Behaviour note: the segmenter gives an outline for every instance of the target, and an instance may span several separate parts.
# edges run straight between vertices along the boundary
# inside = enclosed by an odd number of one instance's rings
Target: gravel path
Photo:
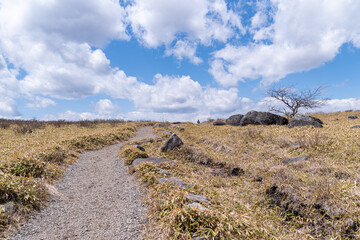
[[[141,235],[143,224],[145,221],[146,208],[141,200],[142,196],[137,185],[133,183],[132,178],[128,173],[128,169],[118,157],[119,150],[121,143],[98,150],[84,153],[80,155],[79,160],[68,168],[62,180],[55,185],[58,193],[52,196],[50,205],[21,226],[21,230],[10,239],[17,240],[24,239],[29,240],[54,239],[58,240],[73,239],[143,239]],[[139,129],[136,137],[130,140],[136,140],[154,137],[151,127],[144,127]]]

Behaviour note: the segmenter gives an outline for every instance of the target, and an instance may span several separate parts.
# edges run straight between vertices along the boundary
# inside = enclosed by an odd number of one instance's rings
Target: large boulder
[[[230,116],[227,120],[226,118],[226,124],[234,126],[240,126],[241,119],[242,119],[244,115],[240,114],[238,114]]]
[[[241,119],[240,126],[243,126],[251,124],[256,125],[284,125],[288,124],[288,120],[285,118],[278,115],[267,112],[264,112],[250,111]]]
[[[348,116],[348,119],[355,119],[359,118],[355,115],[352,115]]]
[[[174,132],[171,136],[164,144],[161,148],[162,153],[163,152],[167,152],[166,151],[174,149],[175,147],[179,147],[180,146],[184,143],[182,141]]]
[[[304,126],[311,125],[318,128],[324,127],[322,126],[323,122],[319,119],[311,116],[305,115],[298,115],[290,119],[288,127],[291,128],[297,126]]]
[[[216,126],[225,125],[225,122],[221,120],[217,120],[213,122],[213,126],[214,125]]]

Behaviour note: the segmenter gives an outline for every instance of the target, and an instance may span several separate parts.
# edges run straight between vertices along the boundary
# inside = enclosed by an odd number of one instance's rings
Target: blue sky
[[[0,0],[0,118],[8,118],[53,120],[60,119],[71,120],[109,118],[137,120],[182,121],[205,120],[209,118],[225,118],[236,113],[245,113],[252,109],[266,111],[270,103],[266,97],[266,89],[274,85],[293,86],[298,90],[326,86],[323,96],[331,99],[326,105],[314,111],[329,112],[360,108],[360,14],[360,1],[317,0],[255,0],[251,1],[199,0],[55,0],[50,1],[34,0]]]

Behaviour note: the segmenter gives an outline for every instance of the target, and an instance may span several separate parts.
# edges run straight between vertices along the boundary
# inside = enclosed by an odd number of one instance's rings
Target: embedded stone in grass
[[[237,168],[233,168],[231,171],[231,175],[234,176],[239,176],[243,174],[244,174],[244,170],[240,168],[236,167]]]
[[[216,126],[225,125],[225,122],[221,120],[217,120],[213,122],[213,126],[214,125]]]
[[[352,126],[351,129],[353,129],[360,128],[360,125],[354,125],[356,126]]]
[[[164,133],[167,134],[172,134],[172,132],[170,131],[165,130]]]
[[[4,204],[2,204],[0,205],[0,209],[2,209],[2,211],[8,213],[6,214],[13,215],[15,212],[15,206],[14,202],[8,202]]]
[[[298,157],[290,158],[283,160],[283,163],[286,164],[292,163],[300,161],[308,160],[309,158],[310,157],[305,155],[303,156]]]
[[[134,167],[135,171],[139,164],[149,162],[155,164],[167,163],[168,162],[174,165],[176,165],[177,164],[173,161],[166,159],[162,158],[150,157],[148,158],[139,158],[135,159],[132,163],[133,169]]]
[[[355,119],[359,118],[355,115],[352,115],[348,116],[348,119]]]
[[[212,203],[205,197],[206,196],[191,194],[193,193],[187,193],[189,194],[185,197],[188,199],[193,201],[201,203],[200,202]]]
[[[183,143],[181,139],[174,133],[174,134],[171,135],[171,136],[164,144],[161,148],[162,153],[163,152],[167,152],[166,151],[174,149],[176,147],[178,147],[182,145]]]
[[[187,189],[192,187],[194,185],[192,184],[187,184],[182,180],[174,177],[171,177],[167,178],[159,178],[158,181],[162,183],[169,183],[173,185],[181,187]]]
[[[193,234],[195,235],[191,236],[191,239],[194,240],[209,240],[211,239],[204,236],[199,235],[201,234]]]
[[[160,168],[158,168],[159,173],[165,175],[170,175],[172,174],[168,171],[164,169]]]
[[[187,206],[194,210],[204,211],[206,210],[210,210],[199,203],[195,202],[192,203],[188,204]]]
[[[137,148],[141,151],[145,151],[145,149],[140,145],[136,145]]]
[[[298,115],[290,119],[288,127],[291,128],[298,126],[306,126],[311,125],[317,128],[321,128],[323,123],[320,119],[311,116],[305,115]]]

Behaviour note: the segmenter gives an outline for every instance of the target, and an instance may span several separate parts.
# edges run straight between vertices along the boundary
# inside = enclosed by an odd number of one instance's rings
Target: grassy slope
[[[360,112],[344,113],[314,114],[325,123],[323,128],[303,127],[290,129],[285,126],[248,126],[244,127],[226,126],[214,126],[210,123],[172,125],[156,128],[156,132],[161,133],[166,129],[178,133],[185,144],[180,149],[162,154],[159,149],[162,143],[150,143],[143,145],[150,156],[157,156],[172,159],[180,163],[176,166],[166,166],[175,176],[195,185],[192,189],[184,191],[178,188],[156,183],[154,178],[160,176],[156,169],[150,165],[144,167],[138,174],[144,182],[148,182],[151,186],[148,196],[148,202],[152,210],[152,217],[158,221],[156,234],[162,234],[163,238],[187,239],[195,232],[222,239],[319,239],[359,239],[360,193],[359,183],[360,151],[360,129],[350,129],[351,126],[360,124],[360,120],[350,120],[346,117],[353,114],[360,116]],[[212,201],[211,205],[203,204],[210,208],[209,212],[194,212],[185,206],[187,201],[184,197],[187,191],[204,195]],[[283,164],[282,159],[307,155],[311,159],[290,164]],[[241,176],[230,175],[235,167],[245,170]],[[167,137],[163,134],[163,140]]]
[[[136,123],[87,123],[85,127],[80,124],[62,124],[57,126],[53,124],[33,122],[16,124],[16,122],[11,122],[11,126],[6,125],[4,128],[0,128],[0,204],[8,202],[14,202],[17,210],[17,215],[10,215],[0,209],[0,232],[5,230],[17,222],[27,213],[41,208],[47,201],[49,194],[46,185],[59,178],[67,164],[77,159],[78,153],[87,150],[93,150],[128,139],[136,134]],[[20,133],[19,129],[25,126],[32,131]]]

